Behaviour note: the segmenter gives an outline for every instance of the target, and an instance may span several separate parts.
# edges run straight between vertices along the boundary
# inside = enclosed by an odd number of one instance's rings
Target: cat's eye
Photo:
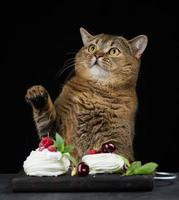
[[[120,54],[120,50],[117,48],[114,47],[109,50],[109,54],[112,56],[118,56]]]
[[[88,47],[88,51],[91,53],[92,53],[96,52],[97,48],[96,45],[92,44]]]

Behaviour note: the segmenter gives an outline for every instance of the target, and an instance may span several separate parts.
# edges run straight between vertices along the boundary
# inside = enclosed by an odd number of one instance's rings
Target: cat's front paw
[[[44,87],[39,85],[35,86],[34,86],[28,89],[25,97],[26,101],[31,104],[31,105],[37,109],[41,109],[45,107],[47,105],[48,101],[48,93]]]

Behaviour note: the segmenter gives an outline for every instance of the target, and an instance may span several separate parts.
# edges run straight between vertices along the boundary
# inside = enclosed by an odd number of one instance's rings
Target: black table
[[[18,175],[14,174],[1,174],[0,177],[0,200],[58,200],[56,199],[65,200],[69,199],[72,200],[81,200],[79,199],[86,200],[102,200],[106,199],[111,200],[123,199],[130,200],[144,200],[148,199],[155,200],[153,199],[162,200],[179,200],[179,178],[178,178],[173,182],[175,183],[157,181],[155,182],[155,186],[153,190],[154,191],[146,192],[105,192],[91,193],[93,192],[77,193],[14,193],[12,192],[11,181],[11,179]]]

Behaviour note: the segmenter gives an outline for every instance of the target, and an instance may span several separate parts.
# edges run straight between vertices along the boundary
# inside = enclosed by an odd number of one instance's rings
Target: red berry
[[[87,149],[87,154],[94,154],[98,153],[97,150],[93,149],[89,149],[88,151]]]
[[[42,151],[46,148],[44,146],[40,146],[42,147],[38,147],[40,148],[37,150]]]
[[[82,162],[78,164],[77,168],[77,172],[79,176],[87,176],[89,173],[89,167],[86,163]]]
[[[48,147],[48,150],[51,152],[56,152],[57,150],[55,146],[52,145]]]
[[[39,148],[42,147],[44,147],[41,141],[39,144]]]
[[[102,145],[101,151],[104,153],[111,153],[115,151],[116,149],[115,145],[111,143],[106,143]]]
[[[46,148],[50,147],[49,146],[54,144],[53,140],[51,138],[47,137],[43,137],[41,140],[40,144],[39,142],[39,147],[43,147],[42,146]]]

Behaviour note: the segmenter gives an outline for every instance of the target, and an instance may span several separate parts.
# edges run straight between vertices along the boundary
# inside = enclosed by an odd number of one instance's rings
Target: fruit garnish
[[[77,169],[77,174],[80,176],[87,176],[89,173],[89,167],[86,163],[82,162],[78,164]]]
[[[38,148],[39,151],[43,151],[45,148],[46,147],[42,146]]]
[[[102,153],[111,153],[115,151],[116,149],[115,145],[109,142],[110,143],[104,143],[101,148]]]
[[[90,150],[87,150],[86,154],[97,154],[98,153],[97,150],[93,149],[88,149]]]
[[[52,145],[47,148],[50,152],[57,152],[57,150],[55,146]]]
[[[45,148],[42,143],[41,141],[39,144],[39,148],[42,147],[44,147]]]
[[[71,145],[66,145],[63,138],[57,133],[55,133],[55,138],[53,139],[48,136],[42,138],[39,144],[39,148],[37,149],[40,151],[44,151],[42,150],[47,149],[51,152],[55,152],[60,151],[62,155],[66,156],[71,162],[74,165],[72,166],[76,166],[77,164],[77,162],[75,158],[70,154],[73,150],[73,146]],[[43,136],[43,133],[42,134]]]
[[[47,148],[52,145],[54,144],[54,142],[51,138],[47,136],[48,137],[43,137],[40,142],[39,144],[39,148],[42,147]]]

